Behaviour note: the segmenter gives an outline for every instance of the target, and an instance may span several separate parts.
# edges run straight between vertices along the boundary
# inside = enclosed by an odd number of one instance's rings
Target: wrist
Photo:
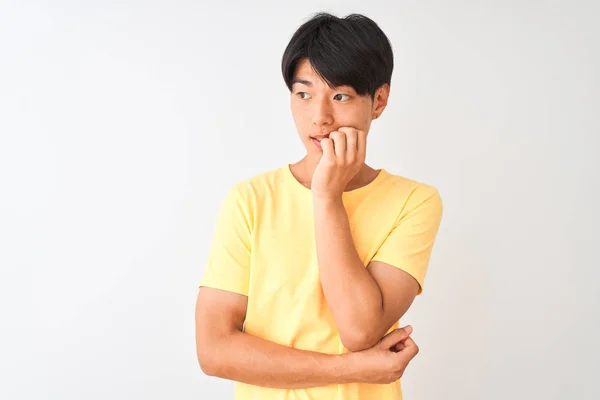
[[[340,355],[339,358],[343,366],[342,375],[341,377],[344,383],[361,383],[363,379],[362,374],[362,367],[363,363],[360,359],[361,355],[360,352],[351,352]]]
[[[336,206],[341,204],[343,205],[342,197],[341,194],[337,195],[331,194],[319,194],[313,193],[313,204],[318,206],[322,206],[326,207],[331,206]]]

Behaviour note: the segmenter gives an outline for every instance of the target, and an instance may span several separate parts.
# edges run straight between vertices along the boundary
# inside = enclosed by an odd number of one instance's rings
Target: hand
[[[337,198],[341,196],[350,180],[355,176],[365,162],[366,156],[366,133],[362,131],[349,127],[342,127],[330,133],[329,138],[325,138],[320,141],[323,153],[314,173],[311,184],[311,189],[314,196],[326,198]]]
[[[356,381],[362,383],[385,384],[391,383],[401,378],[409,362],[417,355],[419,348],[409,335],[412,333],[412,328],[408,325],[407,327],[394,330],[381,339],[379,343],[369,349],[354,353],[348,354],[353,363],[353,368],[357,366]]]

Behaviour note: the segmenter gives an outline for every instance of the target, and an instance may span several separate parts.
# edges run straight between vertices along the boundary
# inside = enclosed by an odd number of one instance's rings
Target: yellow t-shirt
[[[205,271],[200,285],[233,292],[249,296],[244,331],[249,334],[290,347],[330,354],[346,353],[320,283],[315,242],[311,191],[298,182],[287,166],[261,174],[233,186],[226,196],[219,213]],[[382,168],[377,177],[367,185],[343,194],[343,202],[347,212],[356,249],[365,266],[372,260],[382,261],[402,269],[412,275],[421,285],[419,295],[422,291],[433,244],[441,220],[442,206],[440,196],[435,188],[388,172]],[[389,384],[344,384],[302,389],[286,390],[260,387],[237,382],[235,399],[239,400],[328,399],[342,400],[375,399],[380,400],[401,399],[401,387],[399,381]]]

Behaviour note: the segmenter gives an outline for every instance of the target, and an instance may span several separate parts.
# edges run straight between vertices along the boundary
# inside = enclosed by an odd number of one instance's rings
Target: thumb
[[[412,328],[409,324],[406,327],[397,329],[384,336],[379,343],[378,347],[382,349],[386,349],[386,350],[391,348],[398,343],[407,339],[412,332]]]

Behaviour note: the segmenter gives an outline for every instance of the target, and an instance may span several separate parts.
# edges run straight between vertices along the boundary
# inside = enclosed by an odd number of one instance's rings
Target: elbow
[[[200,368],[205,375],[228,379],[234,361],[231,358],[232,354],[229,350],[234,338],[230,333],[220,334],[208,333],[204,333],[197,335],[196,344],[196,348],[197,358]]]
[[[359,330],[349,333],[344,333],[340,332],[340,336],[342,343],[346,349],[352,352],[357,352],[362,351],[368,349],[372,347],[377,343],[368,332]]]
[[[223,368],[222,361],[222,357],[217,356],[219,352],[214,344],[210,343],[197,343],[197,358],[200,368],[205,375],[212,376],[220,377]]]
[[[209,376],[218,376],[219,372],[218,371],[218,364],[214,360],[214,359],[208,351],[199,349],[197,353],[197,358],[201,369],[203,373]]]

